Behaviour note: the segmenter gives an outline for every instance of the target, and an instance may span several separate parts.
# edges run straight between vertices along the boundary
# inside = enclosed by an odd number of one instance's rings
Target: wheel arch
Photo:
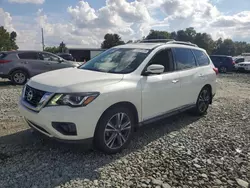
[[[210,104],[212,104],[212,86],[210,84],[206,84],[206,86],[205,84],[201,90],[205,88],[208,88],[210,92],[210,96],[211,94],[210,99]]]
[[[123,102],[118,102],[110,106],[103,112],[98,121],[95,129],[95,133],[93,134],[96,134],[96,132],[98,125],[100,122],[100,121],[108,110],[118,107],[125,107],[132,111],[133,116],[134,114],[135,128],[135,132],[138,128],[139,124],[139,116],[138,111],[136,107],[133,103],[126,101],[121,101]]]
[[[30,74],[27,68],[21,67],[17,67],[13,69],[9,72],[9,75],[10,77],[12,73],[16,71],[20,71],[19,70],[23,71],[27,74],[28,78],[30,78]]]

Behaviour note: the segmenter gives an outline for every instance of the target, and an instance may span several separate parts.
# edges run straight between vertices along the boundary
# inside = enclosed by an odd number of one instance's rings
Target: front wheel
[[[118,107],[107,110],[101,118],[97,126],[95,133],[94,140],[94,144],[96,148],[105,153],[110,154],[114,154],[119,152],[126,147],[129,143],[131,139],[132,135],[134,131],[134,120],[133,116],[129,110],[129,109],[122,107]]]
[[[194,113],[197,115],[202,115],[206,114],[210,103],[212,99],[211,91],[208,87],[204,87],[200,92],[197,100],[196,105],[194,109]]]

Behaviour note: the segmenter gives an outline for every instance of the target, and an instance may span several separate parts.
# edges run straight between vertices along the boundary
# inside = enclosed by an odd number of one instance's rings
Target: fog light
[[[77,135],[76,125],[74,123],[64,122],[52,122],[52,127],[62,134],[65,135]]]

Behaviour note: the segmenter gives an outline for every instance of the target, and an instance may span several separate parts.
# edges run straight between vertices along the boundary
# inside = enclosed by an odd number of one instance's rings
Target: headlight
[[[48,106],[60,106],[65,105],[73,107],[78,107],[85,106],[92,102],[99,94],[98,92],[92,92],[88,93],[81,93],[63,94],[57,94],[49,101]]]

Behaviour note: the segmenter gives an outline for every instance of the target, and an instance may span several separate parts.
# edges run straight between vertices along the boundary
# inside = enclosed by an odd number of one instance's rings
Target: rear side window
[[[220,61],[225,62],[232,62],[232,58],[226,57],[221,58],[222,60]]]
[[[20,59],[28,59],[37,60],[38,58],[38,54],[35,52],[26,52],[24,53],[19,53],[18,56]]]
[[[196,58],[197,62],[200,66],[209,65],[210,62],[207,56],[203,51],[197,50],[193,50],[193,52]]]
[[[219,61],[217,57],[211,56],[210,55],[210,59],[214,62]]]
[[[191,50],[190,49],[182,48],[174,48],[173,51],[174,49],[175,61],[177,66],[177,70],[183,70],[192,68],[196,67],[196,63],[195,58]]]

